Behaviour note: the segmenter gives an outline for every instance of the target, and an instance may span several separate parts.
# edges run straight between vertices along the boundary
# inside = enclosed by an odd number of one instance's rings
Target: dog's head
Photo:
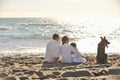
[[[104,37],[100,37],[101,39],[101,43],[103,43],[105,47],[107,47],[109,46],[107,45],[111,43],[106,39],[105,35]]]

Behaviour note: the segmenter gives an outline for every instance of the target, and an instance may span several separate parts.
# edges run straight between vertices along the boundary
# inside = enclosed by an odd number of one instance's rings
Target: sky
[[[0,0],[0,17],[90,17],[111,18],[120,18],[120,0]]]

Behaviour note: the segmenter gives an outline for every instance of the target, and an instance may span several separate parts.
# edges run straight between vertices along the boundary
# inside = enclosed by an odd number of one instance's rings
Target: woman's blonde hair
[[[63,36],[62,39],[62,44],[64,44],[70,39],[66,36]]]

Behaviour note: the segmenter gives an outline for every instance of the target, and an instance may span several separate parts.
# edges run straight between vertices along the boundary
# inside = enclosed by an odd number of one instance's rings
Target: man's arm
[[[59,62],[59,57],[54,57],[54,61],[55,63]]]
[[[59,62],[60,56],[60,46],[56,46],[56,49],[54,53],[54,62]]]

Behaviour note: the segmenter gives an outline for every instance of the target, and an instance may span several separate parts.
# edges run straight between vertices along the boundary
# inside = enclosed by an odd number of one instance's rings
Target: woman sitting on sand
[[[72,58],[73,63],[74,62],[81,63],[85,63],[87,61],[81,54],[78,50],[77,47],[76,43],[71,43],[70,45],[74,47],[77,51],[77,53],[71,52]]]
[[[73,47],[74,46],[69,45],[69,38],[66,36],[65,35],[62,39],[62,42],[63,46],[62,44],[61,48],[60,52],[61,50],[61,54],[62,58],[61,56],[61,62],[64,63],[69,63],[76,62],[81,63],[85,63],[87,61],[81,61],[81,59],[77,61],[74,61],[73,58],[73,54],[78,54],[78,50]],[[75,58],[76,60],[76,57]]]

